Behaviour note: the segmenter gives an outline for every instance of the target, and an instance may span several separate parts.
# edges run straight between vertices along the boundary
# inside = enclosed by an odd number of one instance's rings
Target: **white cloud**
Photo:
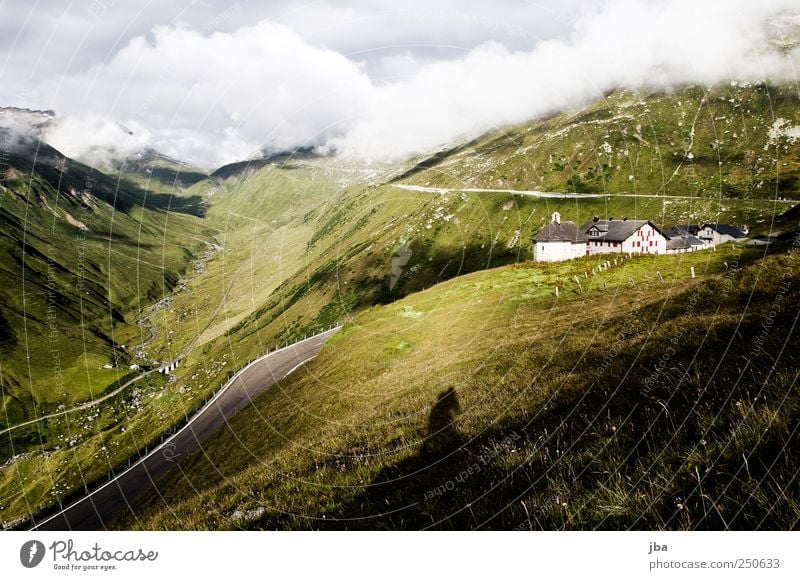
[[[411,3],[400,12],[368,0],[357,0],[342,8],[320,2],[282,11],[279,24],[267,21],[233,28],[229,19],[252,17],[251,6],[230,12],[223,32],[208,33],[199,25],[156,26],[151,32],[130,38],[107,58],[78,74],[67,73],[37,87],[37,93],[52,95],[54,109],[65,118],[51,138],[66,154],[83,154],[101,147],[132,143],[99,119],[117,120],[163,153],[210,167],[251,156],[264,147],[274,151],[310,145],[332,147],[346,155],[378,160],[415,154],[491,128],[519,122],[595,99],[620,86],[662,86],[683,83],[714,83],[728,80],[793,79],[792,60],[799,56],[796,50],[787,56],[768,49],[765,21],[770,15],[797,8],[797,0],[731,0],[726,2],[678,0],[567,2],[568,10],[552,5],[492,4],[476,0],[434,8],[423,2]],[[566,34],[563,18],[583,9]],[[550,39],[534,41],[549,30]],[[555,24],[538,22],[549,15]]]
[[[264,146],[272,150],[282,150],[300,145],[317,145],[342,132],[345,124],[358,114],[373,89],[361,65],[336,52],[308,44],[299,35],[285,27],[266,21],[234,32],[206,35],[184,27],[156,27],[151,40],[143,36],[134,38],[106,64],[95,66],[83,75],[59,80],[59,113],[64,113],[70,120],[59,125],[59,145],[67,155],[107,143],[112,146],[116,138],[110,131],[81,131],[81,122],[87,118],[101,117],[116,120],[128,127],[150,127],[155,147],[210,166],[251,156]],[[74,144],[66,133],[74,129]]]
[[[133,155],[147,147],[151,139],[149,131],[138,123],[134,123],[126,127],[107,118],[94,115],[88,115],[83,117],[69,116],[57,118],[46,134],[46,141],[67,156],[84,160],[94,166],[108,166],[112,160]]]
[[[495,43],[485,43],[460,60],[428,65],[409,80],[380,88],[346,136],[335,139],[336,146],[345,154],[376,159],[401,157],[440,146],[457,137],[469,136],[488,129],[519,122],[599,98],[607,91],[619,87],[663,86],[685,83],[715,83],[726,80],[794,79],[792,60],[799,55],[783,56],[768,48],[764,24],[768,16],[797,3],[782,0],[754,3],[744,0],[721,3],[678,0],[655,2],[617,0],[577,22],[574,33],[567,39],[541,42],[532,52],[512,52]]]

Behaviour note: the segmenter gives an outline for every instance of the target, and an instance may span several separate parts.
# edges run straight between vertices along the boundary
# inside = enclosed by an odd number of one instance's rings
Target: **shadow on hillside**
[[[461,437],[454,423],[461,409],[455,388],[451,387],[438,395],[437,399],[430,412],[428,424],[428,435],[423,443],[421,454],[433,459],[445,452],[456,449],[460,446]]]
[[[43,148],[36,157],[30,158],[23,155],[9,155],[9,165],[23,171],[37,174],[55,190],[66,192],[86,192],[93,197],[102,200],[119,211],[127,213],[136,206],[144,205],[148,208],[200,216],[204,215],[206,208],[203,199],[196,195],[185,197],[170,194],[148,192],[132,181],[99,171],[78,161],[67,158],[48,146],[42,144]],[[195,174],[187,173],[186,177],[191,180],[197,178]]]
[[[776,361],[770,353],[795,351],[799,335],[790,332],[800,298],[794,287],[784,292],[782,312],[776,312],[773,331],[758,351],[746,337],[757,337],[777,291],[771,286],[744,317],[738,304],[753,293],[746,280],[734,283],[722,307],[737,315],[717,324],[713,336],[686,311],[687,297],[684,293],[665,302],[657,312],[648,306],[635,312],[645,320],[684,329],[675,342],[620,343],[610,363],[603,350],[561,353],[566,361],[583,356],[582,388],[561,390],[548,400],[547,411],[518,415],[512,423],[486,430],[470,440],[456,428],[460,406],[454,389],[441,392],[430,411],[427,436],[416,455],[383,468],[374,479],[340,509],[330,510],[313,526],[325,529],[403,530],[418,529],[466,530],[478,527],[490,529],[776,529],[792,525],[793,514],[779,517],[772,509],[784,487],[762,485],[767,476],[786,483],[796,476],[796,452],[800,422],[786,410],[798,400],[791,392],[798,362],[793,354],[785,354]],[[721,290],[711,283],[699,293],[695,308],[708,312]],[[686,465],[687,455],[700,466]],[[745,433],[758,434],[745,440]]]
[[[521,479],[515,483],[498,463],[497,459],[507,451],[511,431],[487,430],[478,438],[469,441],[459,432],[455,423],[461,410],[456,390],[452,387],[439,394],[430,411],[426,436],[417,454],[394,465],[385,468],[351,501],[340,509],[325,514],[323,519],[316,520],[315,526],[321,529],[406,530],[426,529],[463,530],[473,529],[481,523],[469,506],[489,498],[494,502],[509,500],[529,485]],[[501,491],[503,499],[495,497],[492,491]]]
[[[400,268],[394,267],[393,262],[399,255],[395,253],[386,264],[385,275],[381,277],[367,277],[361,283],[365,297],[362,303],[366,305],[379,304],[388,304],[412,294],[422,291],[435,285],[462,275],[519,262],[525,259],[527,254],[521,253],[519,248],[511,249],[504,244],[492,245],[485,244],[479,239],[461,246],[445,246],[434,245],[432,239],[420,243],[414,242],[410,245],[408,254],[409,258]]]
[[[166,184],[171,184],[181,189],[192,186],[208,177],[206,174],[194,171],[186,171],[162,167],[151,167],[149,175],[152,178]]]
[[[140,205],[148,209],[154,209],[176,213],[188,214],[197,217],[204,217],[207,208],[205,202],[200,195],[185,196],[174,193],[164,193],[151,190],[146,190],[134,182],[122,177],[119,182],[126,190],[135,194],[133,198],[129,197],[123,198],[118,197],[113,200],[116,209],[127,212],[136,205]],[[158,182],[154,182],[154,186],[158,187]]]

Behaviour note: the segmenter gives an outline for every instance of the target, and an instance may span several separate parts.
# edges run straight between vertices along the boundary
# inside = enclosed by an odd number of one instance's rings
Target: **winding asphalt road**
[[[130,505],[180,460],[201,446],[202,441],[221,427],[238,411],[250,404],[258,395],[316,355],[329,337],[338,331],[337,327],[271,353],[252,362],[238,373],[181,429],[130,467],[85,496],[58,512],[36,523],[29,529],[42,531],[93,530],[104,529],[106,525],[124,509],[130,509]]]

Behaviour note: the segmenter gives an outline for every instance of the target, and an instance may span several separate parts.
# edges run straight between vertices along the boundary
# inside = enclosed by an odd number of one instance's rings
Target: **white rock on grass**
[[[234,511],[230,518],[237,523],[245,523],[254,521],[259,519],[266,513],[267,509],[265,506],[258,506],[258,507],[247,509]]]

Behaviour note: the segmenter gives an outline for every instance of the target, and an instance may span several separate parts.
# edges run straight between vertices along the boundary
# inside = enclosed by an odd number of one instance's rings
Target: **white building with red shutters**
[[[667,239],[656,226],[647,220],[630,220],[626,219],[616,220],[611,218],[607,220],[595,219],[582,225],[579,230],[585,242],[585,255],[591,255],[600,253],[649,254],[662,254],[666,252]]]
[[[667,237],[649,220],[610,219],[602,220],[596,218],[578,227],[571,221],[562,222],[558,213],[554,213],[551,222],[544,226],[534,239],[534,261],[561,261],[583,256],[612,253],[635,254],[667,254]]]

